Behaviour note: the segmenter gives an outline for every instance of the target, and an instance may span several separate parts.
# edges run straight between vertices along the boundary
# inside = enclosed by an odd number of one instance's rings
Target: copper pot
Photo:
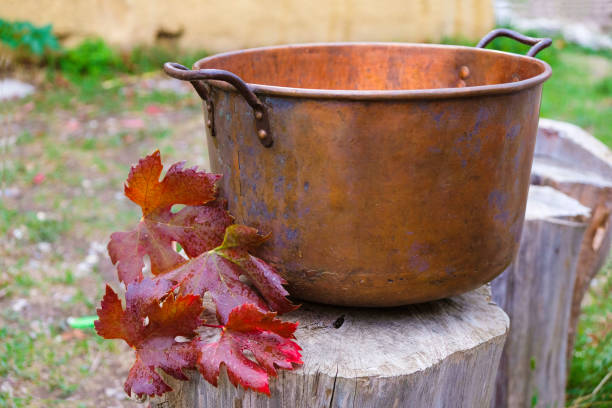
[[[549,65],[533,57],[550,44],[550,40],[525,37],[509,30],[494,30],[475,47],[392,43],[343,43],[279,46],[231,52],[205,58],[195,63],[193,71],[172,62],[163,67],[173,77],[190,81],[204,101],[211,169],[224,175],[220,189],[237,221],[273,233],[259,255],[275,265],[289,283],[289,292],[301,299],[329,304],[357,306],[393,306],[434,300],[465,292],[493,279],[509,265],[517,250],[523,223],[543,82],[552,74]],[[503,34],[533,46],[527,56],[482,49],[494,38]]]

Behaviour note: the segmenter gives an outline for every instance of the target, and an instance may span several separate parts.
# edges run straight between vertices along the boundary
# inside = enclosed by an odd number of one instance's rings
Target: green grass
[[[7,208],[0,201],[0,234],[5,235],[16,226],[22,225],[25,229],[26,236],[32,243],[45,242],[54,242],[59,238],[70,228],[71,224],[67,219],[47,219],[43,217],[39,213],[32,211],[19,211]]]
[[[54,77],[59,73],[54,72],[43,86],[48,88],[45,93],[35,95],[31,98],[35,104],[35,113],[45,113],[58,109],[78,111],[79,107],[86,105],[95,106],[98,115],[123,113],[127,110],[141,111],[145,106],[150,104],[173,105],[184,100],[191,99],[193,95],[180,95],[174,92],[166,91],[137,91],[126,96],[124,84],[128,77],[124,74],[119,74],[116,80],[117,86],[104,87],[104,77],[85,77],[71,76],[67,83],[60,86],[53,86]],[[161,72],[161,67],[157,70]]]
[[[589,296],[591,302],[583,308],[583,314],[579,323],[574,354],[571,364],[571,369],[567,387],[568,402],[573,403],[568,405],[577,407],[600,406],[612,407],[612,364],[612,260],[600,274],[599,278],[602,282],[597,288],[590,291]]]
[[[564,120],[575,124],[587,130],[607,145],[612,147],[612,54],[605,53],[594,54],[575,47],[568,47],[568,49],[560,52],[558,58],[550,64],[553,69],[553,76],[544,84],[541,112],[542,117]],[[607,75],[603,77],[594,76],[592,65],[604,60],[603,64],[607,64]]]
[[[27,320],[22,319],[17,313],[4,311],[1,316],[5,322],[9,322],[10,327],[0,327],[0,378],[10,378],[12,383],[26,381],[36,386],[40,393],[45,395],[44,399],[36,396],[37,406],[65,406],[65,399],[69,397],[79,388],[82,378],[92,376],[90,361],[93,355],[104,350],[115,350],[113,342],[102,339],[94,334],[92,330],[86,330],[85,338],[77,340],[71,340],[71,347],[58,347],[58,342],[61,341],[62,327],[51,325],[48,334],[43,332],[35,333],[31,332]],[[8,392],[0,392],[0,407],[22,407],[30,406],[34,401],[31,396],[27,397],[10,396]],[[69,365],[79,363],[78,373]],[[47,374],[41,376],[43,369]]]
[[[161,73],[164,62],[175,61],[189,66],[198,59],[205,57],[207,52],[200,50],[187,51],[161,47],[141,47],[128,52],[120,52],[111,48],[100,39],[88,38],[76,47],[51,54],[46,59],[46,76],[43,85],[45,92],[32,97],[35,103],[35,112],[48,112],[58,108],[66,110],[73,110],[83,105],[95,106],[98,114],[117,114],[127,109],[141,111],[147,104],[157,104],[174,105],[182,100],[194,98],[192,94],[180,95],[174,92],[140,89],[136,88],[127,95],[125,86],[130,84],[134,77]]]

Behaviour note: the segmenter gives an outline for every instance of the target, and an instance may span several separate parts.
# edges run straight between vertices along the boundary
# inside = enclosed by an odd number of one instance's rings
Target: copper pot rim
[[[380,42],[332,42],[328,43],[309,43],[259,47],[216,54],[200,59],[193,64],[193,69],[200,69],[203,64],[209,63],[217,58],[250,53],[287,48],[339,47],[372,46],[416,47],[421,48],[441,48],[451,50],[461,49],[475,52],[504,55],[509,55],[532,64],[537,64],[543,70],[538,75],[518,81],[490,85],[468,86],[461,88],[446,88],[391,90],[342,90],[289,87],[251,83],[246,82],[254,93],[262,95],[315,99],[365,100],[443,99],[464,97],[491,96],[512,93],[534,87],[546,81],[552,75],[552,69],[548,63],[533,57],[495,50],[474,47],[454,45],[410,43]],[[229,91],[236,91],[234,87],[226,82],[217,80],[208,80],[214,87]]]

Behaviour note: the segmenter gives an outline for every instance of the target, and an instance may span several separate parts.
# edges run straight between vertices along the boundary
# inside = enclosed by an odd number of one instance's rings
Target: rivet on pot
[[[459,75],[461,79],[465,79],[469,77],[470,73],[470,71],[468,67],[464,65],[465,66],[461,66],[459,73]]]
[[[209,118],[209,120],[207,120],[206,124],[208,128],[211,128],[212,126],[212,122]]]
[[[259,131],[258,129],[258,137],[263,140],[264,139],[266,138],[267,134],[267,133],[264,129],[260,129]]]
[[[256,119],[258,119],[259,120],[263,118],[263,113],[260,111],[256,111],[255,114]]]

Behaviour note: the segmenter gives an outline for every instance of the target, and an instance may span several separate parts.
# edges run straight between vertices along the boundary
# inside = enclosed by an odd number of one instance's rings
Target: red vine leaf
[[[216,191],[214,184],[221,176],[197,171],[197,168],[183,169],[183,162],[172,165],[163,180],[159,181],[162,168],[159,150],[139,161],[138,165],[132,167],[125,186],[125,195],[142,207],[143,217],[135,229],[127,232],[117,232],[111,235],[108,250],[113,264],[117,264],[119,279],[126,284],[143,279],[144,256],[148,255],[151,262],[151,271],[155,275],[169,271],[185,263],[186,259],[176,252],[171,243],[176,241],[182,246],[189,257],[195,257],[221,244],[225,228],[234,221],[225,208],[225,203],[215,201]],[[189,204],[177,213],[170,212],[173,204]]]
[[[124,339],[136,352],[136,360],[130,371],[124,387],[127,394],[134,393],[140,396],[147,395],[161,395],[171,389],[154,369],[159,368],[178,379],[187,380],[182,370],[194,366],[197,355],[192,343],[180,343],[175,340],[176,336],[192,337],[196,328],[202,324],[200,317],[203,310],[201,298],[195,295],[176,296],[172,293],[166,293],[171,287],[170,282],[162,280],[153,281],[148,278],[128,285],[126,293],[126,305],[124,309],[118,296],[108,285],[101,306],[97,311],[99,319],[95,323],[96,330],[100,336],[109,339]]]
[[[157,151],[132,167],[125,185],[125,194],[142,208],[143,217],[134,230],[112,234],[108,247],[112,263],[116,264],[119,278],[126,285],[125,308],[115,292],[108,285],[95,323],[96,331],[104,338],[124,339],[135,350],[136,358],[124,386],[126,393],[140,395],[160,395],[171,389],[157,372],[158,367],[178,379],[187,380],[183,369],[197,367],[208,381],[216,385],[221,365],[225,365],[232,383],[269,394],[268,377],[277,375],[277,368],[292,369],[294,363],[301,363],[300,348],[292,339],[298,323],[283,323],[272,310],[282,313],[296,308],[286,297],[285,282],[271,266],[250,254],[250,250],[262,244],[268,237],[258,234],[256,229],[241,225],[232,225],[233,219],[226,210],[226,204],[216,199],[215,183],[220,176],[199,171],[195,168],[183,169],[183,162],[172,165],[160,182],[163,165]],[[207,292],[212,296],[218,320],[225,326],[204,325],[201,316],[203,309],[202,298]],[[218,342],[206,344],[197,335],[203,327],[224,329]],[[149,257],[154,278],[143,278],[144,256]],[[175,250],[174,243],[180,243],[188,258],[182,256]],[[186,205],[179,212],[170,211],[176,203]],[[187,342],[176,342],[177,336],[187,338]]]
[[[302,364],[300,352],[301,348],[293,341],[297,323],[284,322],[276,318],[276,313],[272,312],[264,313],[255,306],[250,304],[245,304],[233,310],[230,314],[220,339],[214,343],[200,345],[201,353],[197,361],[198,369],[207,381],[217,386],[221,364],[226,366],[228,377],[235,386],[239,384],[248,389],[270,394],[268,378],[277,375],[276,368],[293,369],[293,364]],[[254,357],[254,361],[245,355],[245,351],[250,353]]]
[[[206,292],[210,293],[215,304],[218,318],[221,323],[227,322],[231,311],[235,308],[247,303],[254,304],[263,311],[274,310],[282,313],[290,311],[296,308],[286,297],[288,293],[283,286],[285,282],[273,268],[260,259],[249,254],[248,249],[261,243],[267,238],[258,234],[256,229],[240,225],[232,225],[227,228],[223,242],[219,247],[207,252],[166,274],[160,277],[180,283],[181,293],[191,293],[203,296]],[[241,280],[241,276],[246,277],[255,288]]]
[[[256,229],[242,225],[231,225],[226,230],[222,245],[214,250],[220,255],[231,262],[241,270],[243,275],[246,275],[266,301],[270,308],[272,310],[282,314],[296,309],[297,307],[286,298],[289,294],[283,286],[287,282],[278,274],[276,270],[262,260],[250,254],[248,251],[264,242],[269,237],[259,235]]]
[[[143,214],[145,216],[156,210],[166,208],[175,204],[200,205],[215,199],[216,193],[214,183],[220,179],[220,175],[197,171],[197,167],[183,170],[184,162],[176,163],[170,167],[162,181],[158,181],[163,169],[159,149],[152,154],[140,160],[138,164],[132,167],[124,188],[125,195],[142,208]]]

